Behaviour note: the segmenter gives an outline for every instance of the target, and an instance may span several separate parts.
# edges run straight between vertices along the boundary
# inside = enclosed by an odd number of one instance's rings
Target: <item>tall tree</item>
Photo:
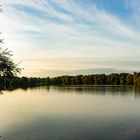
[[[13,55],[12,55],[11,51],[7,50],[9,49],[3,49],[1,45],[3,44],[3,39],[0,39],[0,82],[4,87],[7,86],[7,82],[9,81],[12,76],[16,76],[20,71],[21,69],[17,66],[19,65],[15,63],[12,58]],[[0,7],[0,12],[1,10],[1,5]]]
[[[8,77],[18,75],[16,74],[20,72],[20,68],[19,68],[17,63],[16,65],[12,58],[12,54],[10,50],[9,52],[8,49],[4,49],[0,48],[0,76],[3,77],[1,76],[6,77]]]

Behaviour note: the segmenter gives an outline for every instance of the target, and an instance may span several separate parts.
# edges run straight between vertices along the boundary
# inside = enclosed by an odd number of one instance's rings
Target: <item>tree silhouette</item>
[[[0,39],[0,82],[4,83],[2,84],[4,87],[7,86],[7,82],[11,79],[9,78],[12,78],[12,76],[16,76],[20,71],[21,70],[18,66],[18,64],[15,64],[12,58],[13,54],[12,56],[12,52],[7,49],[3,49],[1,46],[3,43],[3,39]],[[0,7],[0,11],[2,11],[1,9],[1,5]]]

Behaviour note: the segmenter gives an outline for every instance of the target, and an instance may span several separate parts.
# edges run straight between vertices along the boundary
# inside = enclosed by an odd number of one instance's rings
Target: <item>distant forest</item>
[[[139,86],[140,88],[140,72],[134,72],[133,74],[125,73],[119,73],[121,74],[114,73],[106,75],[106,74],[85,75],[69,76],[62,76],[51,78],[50,77],[44,78],[37,78],[33,77],[29,78],[25,77],[18,77],[14,76],[9,79],[5,79],[7,80],[4,82],[3,81],[3,77],[0,77],[0,87],[1,89],[8,88],[10,89],[15,88],[23,88],[40,86],[55,85],[61,86],[76,85],[130,85]]]

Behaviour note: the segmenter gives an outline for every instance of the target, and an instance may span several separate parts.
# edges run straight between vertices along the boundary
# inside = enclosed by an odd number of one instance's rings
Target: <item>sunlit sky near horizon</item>
[[[3,47],[6,47],[13,51],[14,59],[21,62],[20,66],[25,69],[22,72],[22,76],[38,76],[42,77],[47,76],[70,75],[100,73],[129,72],[140,71],[140,0],[0,0],[4,12],[0,14],[0,31],[2,32],[1,37],[5,39]]]

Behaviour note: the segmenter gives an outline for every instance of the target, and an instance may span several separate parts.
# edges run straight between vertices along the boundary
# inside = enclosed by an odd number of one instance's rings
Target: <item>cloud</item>
[[[78,1],[74,0],[36,0],[35,1],[31,0],[30,1],[26,0],[24,2],[21,0],[13,1],[15,0],[4,0],[1,2],[4,10],[4,13],[0,15],[1,23],[0,31],[2,31],[5,39],[5,45],[9,48],[14,51],[15,55],[18,59],[28,58],[47,59],[55,57],[59,58],[62,57],[71,57],[69,58],[78,57],[100,57],[103,61],[104,57],[116,58],[124,56],[129,57],[140,56],[140,46],[139,48],[140,41],[140,31],[135,26],[136,24],[132,25],[131,20],[135,17],[131,17],[129,22],[127,24],[123,18],[117,16],[110,13],[104,9],[97,8],[96,3],[93,3],[83,4]],[[129,10],[133,7],[134,12],[135,16],[137,15],[137,19],[135,18],[134,23],[138,22],[138,15],[139,7],[137,1],[131,0],[126,0],[126,6]],[[58,63],[51,60],[52,65],[50,67],[55,67]],[[43,66],[46,67],[46,62],[43,61]],[[65,63],[61,65],[64,65],[61,67],[65,67]],[[85,63],[89,64],[90,60]],[[28,61],[24,66],[28,65]],[[88,70],[91,67],[87,66]]]
[[[126,0],[126,8],[130,8],[128,7],[132,8],[133,8],[133,9],[136,13],[134,14],[139,14],[136,12],[140,12],[140,8],[139,4],[140,6],[140,1],[138,0]]]
[[[137,25],[138,27],[139,32],[140,30],[140,8],[139,4],[140,6],[140,1],[138,0],[126,0],[126,7],[127,9],[131,9],[133,12],[134,17],[133,17],[132,21],[135,21],[136,23],[133,22],[133,24]]]
[[[47,76],[53,77],[57,76],[70,75],[72,76],[77,75],[88,75],[95,74],[99,74],[106,73],[104,74],[117,73],[125,72],[127,73],[131,73],[134,71],[130,71],[129,69],[129,71],[125,69],[121,69],[109,68],[100,68],[102,69],[98,68],[94,68],[96,69],[88,69],[80,70],[82,69],[76,70],[70,70],[72,71],[64,70],[53,70],[55,69],[49,70],[41,70],[43,69],[34,71],[28,71],[25,75],[29,77],[36,75],[38,77],[49,77]],[[33,72],[34,74],[34,75],[32,74]]]
[[[124,57],[120,58],[106,57],[102,58],[98,57],[88,57],[72,58],[64,57],[66,58],[61,57],[63,58],[58,57],[60,58],[37,59],[27,59],[23,60],[22,66],[24,67],[23,75],[30,76],[34,76],[34,74],[37,76],[43,76],[41,77],[48,76],[69,75],[87,74],[104,73],[110,73],[131,72],[138,71],[140,70],[139,65],[140,58],[139,57],[133,58],[135,57],[129,58]],[[32,66],[32,67],[29,66],[33,65]]]

